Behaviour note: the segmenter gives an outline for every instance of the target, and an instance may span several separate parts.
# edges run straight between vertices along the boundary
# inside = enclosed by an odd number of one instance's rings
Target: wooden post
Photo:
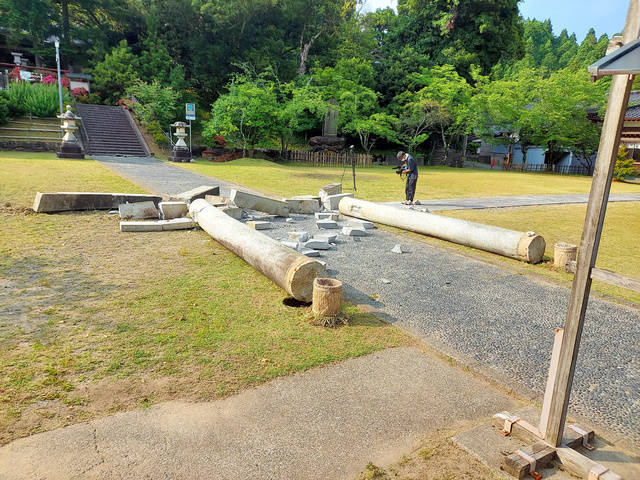
[[[596,164],[578,256],[577,265],[572,288],[560,352],[555,368],[556,374],[551,385],[548,420],[544,435],[547,442],[556,447],[561,444],[568,406],[591,284],[591,271],[595,264],[609,195],[615,161],[634,76],[626,75],[615,75],[612,82]],[[624,44],[636,40],[640,35],[640,0],[631,0],[623,37]]]

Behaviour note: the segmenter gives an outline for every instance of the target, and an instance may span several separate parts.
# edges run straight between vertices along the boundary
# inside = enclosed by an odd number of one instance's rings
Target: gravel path
[[[569,294],[568,289],[440,249],[386,231],[374,230],[372,235],[361,239],[340,237],[337,247],[321,254],[331,275],[345,282],[345,290],[350,299],[361,304],[367,304],[380,315],[410,331],[445,353],[487,373],[508,388],[526,388],[543,395],[554,330],[564,324]],[[589,305],[571,401],[571,411],[640,447],[640,310],[592,297]],[[222,182],[153,160],[138,161],[130,159],[105,160],[98,159],[117,171],[156,192],[175,193],[205,183],[227,185]],[[283,241],[289,231],[319,232],[310,216],[296,216],[292,224],[280,219],[273,220],[274,228],[263,233]],[[389,252],[399,242],[408,252],[400,255]]]

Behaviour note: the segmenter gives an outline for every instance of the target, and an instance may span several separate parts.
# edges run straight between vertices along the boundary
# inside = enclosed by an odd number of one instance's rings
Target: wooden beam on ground
[[[615,75],[613,79],[606,112],[596,164],[578,256],[577,265],[571,293],[561,349],[557,366],[557,372],[552,386],[547,427],[544,433],[545,439],[552,447],[561,445],[571,390],[589,296],[591,284],[591,272],[596,260],[611,185],[612,175],[634,76],[628,75]],[[640,37],[640,0],[631,0],[623,37],[623,43],[630,43]]]
[[[530,446],[523,448],[519,451],[525,454],[521,456],[516,452],[504,457],[502,469],[509,474],[519,479],[523,479],[530,474],[531,467],[530,462],[524,458],[529,456],[535,460],[534,472],[544,468],[550,464],[555,459],[555,450],[541,441]]]
[[[511,435],[525,443],[534,443],[543,439],[544,431],[539,431],[537,427],[523,420],[519,420],[511,425]],[[564,429],[562,445],[567,447],[576,448],[582,445],[583,437],[574,430],[568,427]],[[505,424],[505,418],[514,418],[514,416],[508,412],[502,412],[493,416],[493,425],[501,431],[503,431]],[[579,427],[582,430],[587,431],[587,442],[592,443],[594,439],[594,431]]]
[[[614,480],[622,480],[622,477],[610,471],[596,462],[588,458],[571,448],[565,447],[560,447],[556,449],[556,453],[564,469],[585,479]],[[597,472],[601,472],[598,477]]]
[[[591,274],[591,279],[601,281],[612,285],[631,290],[636,292],[640,292],[640,280],[622,275],[605,269],[600,269],[593,267]],[[571,261],[566,264],[566,270],[571,273],[575,273],[576,269],[576,261]]]

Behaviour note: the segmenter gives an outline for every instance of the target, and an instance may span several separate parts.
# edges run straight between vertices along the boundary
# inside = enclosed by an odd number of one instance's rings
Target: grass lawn
[[[329,330],[310,325],[307,309],[284,306],[285,292],[200,231],[124,234],[118,232],[118,217],[104,213],[33,214],[29,209],[36,191],[142,191],[92,160],[60,160],[51,154],[21,154],[0,152],[0,444],[33,433],[172,398],[211,400],[279,376],[381,349],[411,343],[411,337],[348,304],[349,326]]]
[[[445,167],[421,167],[415,199],[433,199],[511,195],[589,193],[592,178],[581,176],[565,176],[549,174],[510,172],[498,170],[472,169],[460,169]],[[177,164],[190,170],[225,180],[245,185],[259,191],[278,196],[289,196],[305,194],[316,194],[320,188],[328,183],[340,182],[344,169],[332,167],[316,167],[305,165],[279,164],[263,160],[243,159],[225,163],[217,163],[197,158],[194,164]],[[357,197],[373,201],[395,201],[404,200],[404,184],[390,167],[375,166],[366,168],[360,167],[356,170]],[[640,193],[640,186],[615,182],[612,188],[612,193]],[[346,169],[343,182],[343,192],[353,191],[351,169]]]

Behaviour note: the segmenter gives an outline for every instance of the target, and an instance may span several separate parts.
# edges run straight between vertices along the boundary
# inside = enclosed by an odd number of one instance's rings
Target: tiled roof
[[[634,106],[630,106],[627,110],[625,117],[625,120],[640,120],[640,105],[636,105]]]

